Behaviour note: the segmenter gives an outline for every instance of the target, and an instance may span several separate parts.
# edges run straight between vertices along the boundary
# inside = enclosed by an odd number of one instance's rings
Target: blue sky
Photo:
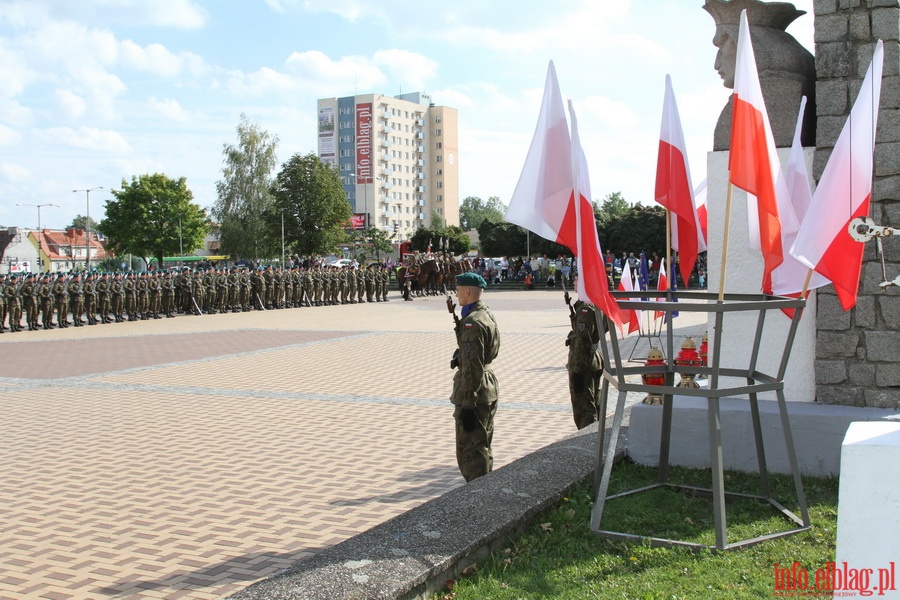
[[[223,144],[234,143],[241,112],[279,138],[278,161],[316,150],[316,98],[369,93],[428,92],[436,104],[458,108],[460,128],[460,194],[509,199],[516,185],[536,123],[548,60],[555,61],[563,97],[574,100],[596,200],[619,190],[629,202],[651,203],[665,74],[671,74],[685,133],[695,185],[704,177],[716,119],[729,94],[715,71],[714,23],[699,0],[562,0],[554,3],[458,0],[453,3],[333,0],[0,0],[0,226],[36,227],[37,209],[16,204],[58,204],[41,210],[42,226],[61,228],[86,211],[85,194],[70,191],[98,186],[116,188],[136,174],[161,172],[173,178],[185,176],[199,206],[212,207],[221,173]],[[812,50],[812,0],[797,0],[796,6],[808,12],[787,30]],[[91,193],[91,216],[100,219],[108,192]]]

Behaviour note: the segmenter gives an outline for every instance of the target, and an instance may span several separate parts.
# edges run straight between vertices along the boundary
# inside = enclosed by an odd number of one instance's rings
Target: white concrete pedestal
[[[861,590],[862,586],[875,593],[871,596],[881,598],[900,598],[896,576],[900,559],[900,454],[900,423],[870,422],[853,422],[848,429],[842,446],[838,512],[837,547],[833,578],[836,598],[843,591]]]

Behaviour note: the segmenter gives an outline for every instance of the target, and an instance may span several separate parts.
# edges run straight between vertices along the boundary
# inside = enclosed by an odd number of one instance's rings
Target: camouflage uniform
[[[124,322],[124,310],[125,306],[124,301],[125,294],[124,289],[124,282],[120,273],[116,273],[110,286],[111,308],[114,319],[116,323]]]
[[[98,307],[102,325],[110,322],[111,300],[110,282],[108,278],[108,274],[104,273],[94,287],[98,295]]]
[[[38,290],[38,295],[41,313],[41,320],[42,328],[48,330],[54,328],[53,317],[53,307],[52,282],[48,274],[42,278],[41,284]]]
[[[36,297],[36,291],[34,278],[34,274],[30,274],[25,277],[25,281],[20,288],[19,293],[23,307],[23,311],[25,315],[27,324],[29,331],[33,331],[37,330],[38,312]]]
[[[574,304],[570,318],[572,328],[567,337],[566,344],[569,348],[567,365],[570,395],[574,420],[578,429],[584,428],[597,420],[598,396],[601,385],[603,365],[601,355],[598,346],[601,336],[598,326],[598,313],[595,305],[578,300]]]
[[[97,312],[97,301],[98,295],[96,277],[96,273],[92,273],[87,275],[82,286],[85,302],[85,312],[87,319],[88,325],[95,325],[97,322],[96,316]]]
[[[21,304],[20,297],[18,293],[18,281],[16,276],[9,276],[7,280],[6,284],[2,291],[5,298],[5,302],[10,332],[16,332],[21,331]]]
[[[365,303],[365,292],[366,286],[365,273],[365,269],[359,268],[356,273],[357,281],[357,294],[359,303]]]
[[[133,321],[137,320],[137,311],[135,283],[135,273],[129,273],[122,284],[124,295],[125,313],[129,321]]]
[[[162,319],[159,314],[161,309],[162,278],[159,271],[155,271],[149,279],[148,282],[148,309],[150,317],[157,319]]]
[[[52,290],[55,302],[57,314],[57,323],[60,328],[66,328],[71,324],[68,320],[68,295],[67,284],[63,274],[59,274]]]
[[[148,273],[142,272],[135,282],[135,298],[136,304],[135,313],[140,319],[145,320],[149,319],[149,290]]]
[[[161,282],[161,298],[162,310],[165,314],[167,318],[174,318],[175,302],[175,282],[171,272],[166,272]]]
[[[82,319],[84,312],[84,296],[80,276],[77,272],[68,284],[67,290],[69,297],[69,306],[71,311],[73,323],[75,327],[79,327],[85,324],[85,320]]]
[[[5,294],[6,278],[6,274],[0,274],[0,333],[5,333],[5,322],[7,314],[7,307]]]
[[[457,335],[458,347],[458,369],[454,375],[451,402],[455,405],[454,416],[456,423],[456,451],[459,468],[467,482],[491,471],[493,463],[491,444],[493,432],[493,422],[499,395],[498,381],[490,365],[497,357],[500,345],[499,329],[489,308],[480,300],[471,304],[468,313],[460,319]]]

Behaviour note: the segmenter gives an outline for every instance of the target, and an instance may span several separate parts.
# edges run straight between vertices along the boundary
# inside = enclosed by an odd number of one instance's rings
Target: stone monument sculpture
[[[746,8],[761,86],[771,124],[776,146],[788,148],[791,144],[801,96],[806,96],[808,101],[802,134],[803,146],[815,146],[815,130],[816,112],[815,103],[816,69],[813,55],[792,36],[785,31],[788,25],[806,13],[785,2],[763,2],[759,0],[706,0],[704,8],[714,19],[716,26],[713,42],[719,49],[714,65],[727,88],[733,88],[738,33],[741,13]],[[730,134],[732,115],[731,98],[718,119],[714,136],[714,150],[729,150]]]

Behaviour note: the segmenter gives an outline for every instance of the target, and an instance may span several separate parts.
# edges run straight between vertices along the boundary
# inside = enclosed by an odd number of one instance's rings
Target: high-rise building
[[[400,241],[408,239],[418,227],[432,227],[432,213],[438,215],[449,225],[459,225],[458,142],[457,109],[432,105],[430,95],[417,92],[394,97],[374,94],[318,99],[318,156],[325,162],[337,166],[350,204],[361,226],[366,223],[392,234],[396,231]]]

